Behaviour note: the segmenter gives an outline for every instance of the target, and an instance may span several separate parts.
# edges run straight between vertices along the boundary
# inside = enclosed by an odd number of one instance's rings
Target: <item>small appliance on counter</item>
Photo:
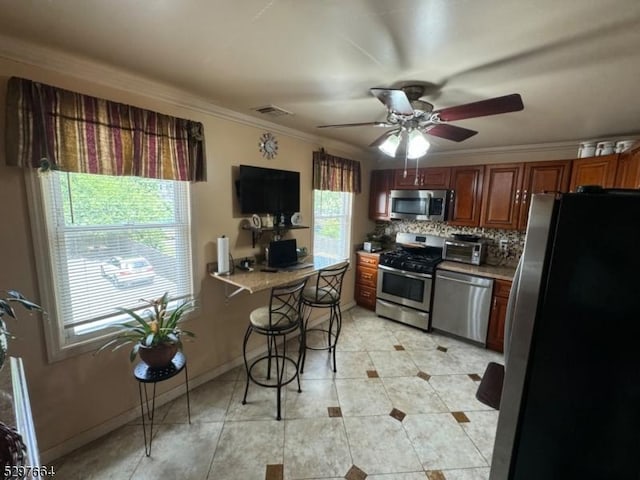
[[[363,244],[363,250],[370,253],[377,252],[382,250],[382,246],[380,242],[376,241],[365,241]]]
[[[481,265],[485,263],[487,254],[487,248],[486,241],[478,236],[462,234],[455,234],[451,237],[444,240],[443,255],[444,260],[448,260],[475,265]]]

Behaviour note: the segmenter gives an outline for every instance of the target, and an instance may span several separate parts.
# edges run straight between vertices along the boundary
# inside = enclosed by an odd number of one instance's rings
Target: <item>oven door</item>
[[[427,312],[429,311],[432,283],[432,276],[428,274],[409,272],[386,266],[380,265],[378,269],[377,298],[410,307]]]

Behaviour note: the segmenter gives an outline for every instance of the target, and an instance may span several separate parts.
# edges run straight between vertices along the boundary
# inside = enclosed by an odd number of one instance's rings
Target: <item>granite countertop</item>
[[[268,272],[262,271],[263,266],[259,266],[252,271],[243,271],[237,268],[233,274],[227,275],[218,275],[212,272],[208,272],[210,276],[239,289],[228,297],[230,297],[243,290],[253,293],[294,282],[301,279],[312,275],[321,269],[341,263],[340,261],[320,256],[303,258],[303,262],[311,264],[309,268],[299,269],[289,271],[281,270],[274,272]]]
[[[454,271],[469,274],[494,278],[508,281],[512,281],[515,273],[515,267],[499,266],[494,266],[485,264],[480,266],[471,265],[452,261],[445,261],[437,265],[438,269]]]
[[[357,253],[369,255],[373,255],[378,256],[386,250],[381,250],[374,252],[368,252],[364,250],[361,249],[356,252]]]

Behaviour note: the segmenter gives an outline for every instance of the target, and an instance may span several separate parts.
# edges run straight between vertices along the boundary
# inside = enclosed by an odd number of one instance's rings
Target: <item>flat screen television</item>
[[[299,172],[265,168],[243,165],[239,166],[239,178],[236,184],[241,213],[246,214],[292,214],[300,210],[300,176]]]

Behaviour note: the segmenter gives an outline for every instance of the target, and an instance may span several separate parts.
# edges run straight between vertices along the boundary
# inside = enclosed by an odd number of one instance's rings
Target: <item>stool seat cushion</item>
[[[302,296],[303,296],[303,300],[312,303],[325,304],[329,305],[337,302],[340,300],[338,292],[333,289],[322,287],[316,288],[315,286],[311,286],[304,289]]]
[[[298,312],[293,308],[289,307],[276,311],[272,311],[270,324],[270,311],[268,305],[254,310],[250,313],[250,322],[254,327],[266,330],[281,330],[289,328],[297,324],[299,320]]]

